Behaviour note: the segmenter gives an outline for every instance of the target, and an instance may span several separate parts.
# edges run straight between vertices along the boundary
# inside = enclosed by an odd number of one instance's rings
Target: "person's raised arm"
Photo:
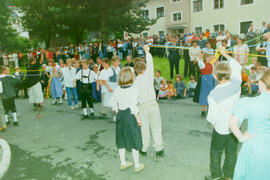
[[[148,77],[152,77],[151,78],[154,82],[154,71],[153,58],[150,52],[150,50],[149,46],[145,45],[144,48],[144,49],[146,56],[146,68],[145,73]]]
[[[45,51],[41,50],[41,56],[39,64],[42,64],[44,60],[44,52]]]
[[[204,69],[205,67],[205,63],[203,61],[204,52],[202,51],[199,57],[198,61],[198,65],[200,69]]]
[[[219,50],[220,50],[220,52],[228,61],[231,68],[231,76],[232,80],[233,78],[238,80],[241,81],[242,81],[241,73],[242,69],[242,67],[239,63],[238,61],[237,61],[229,55],[227,54],[229,53],[227,53],[225,48],[221,46]]]

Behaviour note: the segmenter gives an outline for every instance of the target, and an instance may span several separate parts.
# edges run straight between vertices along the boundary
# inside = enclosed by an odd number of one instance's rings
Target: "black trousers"
[[[82,109],[86,108],[86,103],[87,103],[89,108],[93,108],[93,100],[92,85],[90,84],[82,84],[81,93]]]
[[[232,133],[227,135],[223,135],[219,134],[214,128],[212,135],[211,145],[210,152],[210,167],[211,175],[213,178],[220,177],[224,174],[225,178],[232,178],[234,173],[234,169],[236,164],[237,159],[237,155],[238,141],[234,135]],[[225,159],[223,167],[221,171],[221,162],[222,156],[224,149],[225,151]],[[222,175],[222,170],[223,172],[223,174]]]
[[[190,65],[190,58],[189,57],[185,57],[184,55],[184,77],[187,77],[188,74],[190,77],[190,67],[189,69]]]
[[[195,76],[195,72],[196,64],[192,64],[194,63],[190,61],[189,66],[189,76],[191,76],[191,75]]]
[[[179,60],[169,60],[170,66],[170,78],[173,79],[174,74],[174,70],[175,68],[176,74],[179,74]]]
[[[2,99],[2,103],[4,108],[4,114],[6,114],[6,115],[11,111],[13,113],[17,112],[16,111],[15,100],[15,98],[10,98],[8,99]]]

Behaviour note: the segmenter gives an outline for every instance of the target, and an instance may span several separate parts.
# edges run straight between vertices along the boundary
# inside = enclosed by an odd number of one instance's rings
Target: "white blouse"
[[[114,91],[110,100],[110,103],[109,103],[113,110],[113,111],[120,110],[125,110],[129,108],[130,108],[132,114],[136,115],[139,111],[138,105],[139,101],[138,93],[139,95],[139,93],[136,87],[132,86],[128,88],[125,88],[117,87]]]

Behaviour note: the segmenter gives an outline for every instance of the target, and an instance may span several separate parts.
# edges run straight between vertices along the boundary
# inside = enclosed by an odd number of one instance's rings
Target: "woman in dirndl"
[[[199,103],[201,106],[201,115],[202,117],[206,117],[207,114],[208,98],[209,93],[214,89],[215,85],[215,80],[213,74],[212,76],[213,70],[213,66],[214,65],[210,64],[211,60],[215,57],[211,54],[207,53],[202,53],[198,61],[198,65],[200,69],[201,73],[201,83],[199,99]]]

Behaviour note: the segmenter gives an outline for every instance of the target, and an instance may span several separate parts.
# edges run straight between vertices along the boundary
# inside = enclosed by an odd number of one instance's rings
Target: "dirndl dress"
[[[51,92],[51,97],[55,99],[61,97],[62,97],[63,92],[62,90],[62,86],[60,78],[54,77],[52,77],[50,88]]]
[[[202,105],[207,106],[208,104],[208,99],[207,99],[210,92],[214,89],[215,85],[215,81],[213,76],[212,74],[208,74],[206,75],[202,75],[201,80],[201,84],[199,100],[199,104]]]
[[[125,110],[119,110],[119,111],[116,118],[116,144],[118,149],[120,149],[124,148],[128,150],[133,150],[131,149],[140,150],[142,149],[142,141],[141,128],[138,126],[135,115],[132,114],[130,109],[129,108]]]

